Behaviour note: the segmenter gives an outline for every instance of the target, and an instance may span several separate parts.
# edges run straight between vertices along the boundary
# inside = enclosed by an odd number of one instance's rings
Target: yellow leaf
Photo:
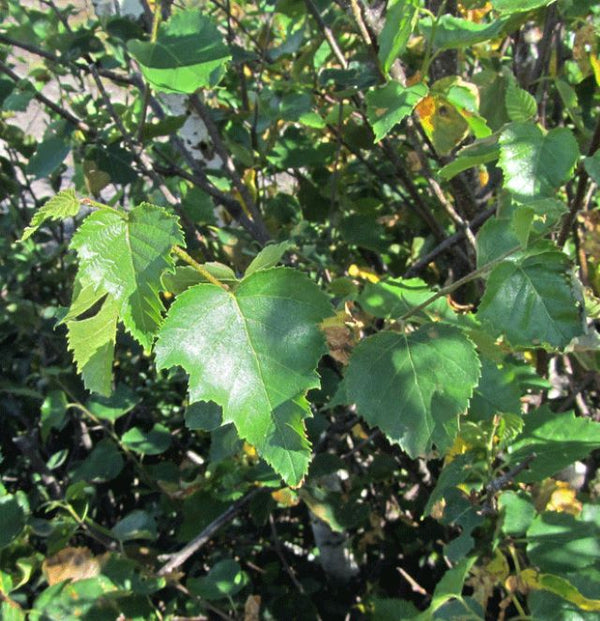
[[[298,505],[300,501],[296,492],[290,488],[286,487],[279,490],[276,490],[271,493],[272,498],[280,505],[287,507],[292,507]]]
[[[101,559],[93,557],[91,551],[86,547],[68,547],[61,550],[54,555],[45,559],[42,565],[42,570],[50,586],[68,579],[75,581],[93,577],[99,575],[101,568]]]
[[[469,132],[469,126],[467,122],[450,102],[440,95],[434,94],[423,98],[415,108],[423,129],[437,152],[441,155],[447,155],[461,142],[465,139]]]
[[[348,364],[351,352],[355,344],[352,333],[345,323],[347,316],[346,310],[337,312],[335,316],[327,318],[319,325],[325,335],[329,352],[332,358],[344,365]]]
[[[550,479],[545,479],[535,493],[534,503],[538,512],[544,511],[563,512],[578,516],[582,510],[582,503],[576,499],[577,492],[567,482]]]
[[[588,598],[581,594],[578,589],[565,579],[551,574],[543,574],[539,573],[533,569],[529,568],[522,571],[519,575],[520,580],[531,590],[544,590],[552,593],[574,604],[584,611],[600,611],[600,600]]]
[[[360,267],[353,263],[348,270],[348,275],[352,277],[357,277],[370,282],[375,283],[379,282],[380,278],[373,271],[368,268],[364,267]]]

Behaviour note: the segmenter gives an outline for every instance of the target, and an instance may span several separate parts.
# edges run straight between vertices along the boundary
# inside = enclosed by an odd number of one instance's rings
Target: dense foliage
[[[95,12],[51,0],[27,3],[0,2],[0,196],[1,203],[0,412],[2,427],[0,473],[0,616],[4,619],[413,619],[597,619],[600,609],[599,401],[600,213],[595,191],[600,179],[600,3],[583,0],[185,0],[142,3],[138,14],[110,10],[111,2],[95,2]]]

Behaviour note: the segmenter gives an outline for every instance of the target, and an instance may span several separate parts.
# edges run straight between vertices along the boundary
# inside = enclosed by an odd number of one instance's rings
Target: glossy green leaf
[[[199,88],[215,86],[223,76],[224,66],[231,57],[228,47],[224,44],[222,36],[213,21],[198,9],[190,9],[176,12],[168,21],[160,25],[157,39],[155,43],[133,40],[128,42],[128,49],[140,65],[145,78],[156,89],[164,92],[193,93]]]
[[[274,268],[256,272],[241,281],[233,292],[210,284],[199,284],[180,295],[171,308],[162,328],[155,348],[158,368],[167,368],[178,365],[188,372],[190,401],[213,401],[223,407],[223,423],[234,422],[240,436],[256,447],[260,455],[291,485],[299,484],[307,471],[310,451],[303,420],[310,412],[303,396],[306,391],[319,385],[315,368],[320,357],[325,352],[324,339],[316,325],[332,312],[325,295],[301,273],[285,268]]]
[[[182,234],[175,217],[161,208],[144,203],[127,213],[105,210],[98,211],[88,216],[73,238],[71,246],[77,251],[79,262],[78,279],[93,286],[93,291],[111,296],[119,312],[119,318],[131,334],[144,348],[149,349],[161,323],[164,308],[159,296],[162,273],[173,268],[171,249],[174,244],[183,244]]]
[[[495,10],[505,13],[515,13],[524,12],[546,6],[555,1],[553,0],[492,0],[492,5]]]
[[[536,482],[553,475],[577,460],[583,459],[600,445],[600,424],[589,419],[575,416],[573,412],[553,412],[546,406],[524,416],[525,424],[522,432],[509,448],[508,463],[514,466],[520,463],[533,453],[537,455],[525,471],[519,474],[517,480],[525,482]]]
[[[156,539],[158,534],[156,522],[152,516],[145,511],[141,510],[134,510],[128,514],[116,524],[111,530],[112,534],[121,542],[142,539],[148,539],[152,540]]]
[[[527,554],[531,562],[544,572],[559,573],[578,570],[598,563],[600,559],[600,529],[591,521],[586,521],[564,512],[544,512],[536,517],[527,531]]]
[[[375,142],[380,141],[398,123],[411,114],[414,108],[421,99],[427,95],[428,89],[424,84],[420,83],[406,88],[396,81],[390,81],[385,85],[369,91],[366,96],[367,108],[367,116],[373,130]]]
[[[25,241],[44,223],[49,220],[62,220],[66,218],[73,217],[79,212],[80,206],[80,202],[73,190],[70,189],[59,192],[44,204],[34,215],[29,226],[24,231],[20,241]]]
[[[383,71],[387,75],[395,59],[403,53],[410,37],[417,23],[419,4],[418,0],[391,0],[387,5],[384,27],[378,37],[379,48],[378,55]]]
[[[433,39],[432,44],[434,48],[441,50],[465,48],[481,42],[493,39],[503,33],[504,28],[507,22],[507,18],[496,19],[490,23],[480,23],[457,17],[447,13],[441,16],[434,26],[432,18],[428,16],[422,17],[419,21],[419,29],[428,40]]]
[[[392,442],[397,442],[413,458],[430,450],[433,443],[442,449],[451,444],[457,431],[458,417],[466,408],[479,378],[480,366],[474,345],[458,328],[440,324],[427,324],[414,332],[406,334],[386,332],[369,337],[360,343],[353,352],[345,377],[348,400],[356,404],[359,414],[371,425],[378,426]]]
[[[500,138],[500,152],[499,165],[504,175],[504,187],[511,192],[516,200],[525,203],[541,198],[552,196],[561,185],[570,178],[579,155],[579,149],[573,133],[568,128],[555,128],[545,133],[534,123],[516,122],[508,125],[502,132]]]
[[[123,445],[134,452],[146,455],[156,455],[164,453],[171,446],[171,433],[164,425],[156,424],[147,432],[137,427],[130,428],[121,438]]]
[[[568,258],[551,245],[541,245],[536,248],[503,261],[491,271],[476,317],[496,335],[503,334],[514,346],[535,346],[566,347],[572,338],[583,334],[583,325],[580,311],[574,303],[575,288],[570,271],[570,264]]]

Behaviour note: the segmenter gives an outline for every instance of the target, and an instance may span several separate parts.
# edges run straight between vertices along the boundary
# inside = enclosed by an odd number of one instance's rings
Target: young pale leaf
[[[227,291],[213,284],[199,284],[181,294],[170,309],[159,335],[155,350],[158,368],[167,368],[178,365],[189,373],[190,402],[212,401],[223,407],[223,423],[233,422],[240,436],[255,446],[262,457],[291,485],[298,485],[306,473],[310,456],[310,447],[305,433],[303,419],[309,415],[308,405],[302,395],[309,389],[320,385],[315,369],[319,359],[326,351],[324,338],[316,325],[332,313],[328,299],[310,280],[300,273],[284,267],[256,272],[243,279],[234,291]]]
[[[419,4],[417,0],[392,0],[388,3],[384,26],[378,38],[379,46],[379,50],[378,55],[385,75],[387,75],[395,59],[404,52],[408,41],[417,23]]]
[[[24,231],[20,241],[26,241],[42,224],[48,220],[62,220],[66,218],[73,217],[79,212],[80,206],[80,202],[72,189],[61,191],[43,205],[34,215],[29,226]]]
[[[221,34],[212,20],[196,8],[175,13],[167,22],[160,25],[157,39],[154,43],[135,40],[129,42],[128,49],[138,62],[146,79],[156,89],[165,92],[192,93],[201,87],[211,87],[216,85],[222,76],[225,63],[231,58],[228,47],[224,44]]]
[[[158,294],[161,289],[161,277],[164,271],[172,269],[171,248],[176,244],[183,244],[183,237],[176,218],[161,208],[144,203],[127,213],[105,210],[99,211],[88,216],[73,238],[71,246],[76,250],[79,258],[79,270],[78,277],[82,282],[89,283],[97,294],[108,294],[116,303],[120,319],[131,334],[144,348],[149,349],[162,321],[163,306]]]
[[[476,317],[489,327],[493,334],[505,336],[515,346],[534,346],[547,345],[558,348],[566,347],[573,337],[583,335],[583,326],[580,311],[575,304],[575,291],[568,258],[554,247],[545,245],[503,261],[492,270]]]
[[[457,430],[459,414],[465,409],[479,379],[480,365],[473,343],[457,328],[441,324],[428,324],[409,334],[386,332],[369,337],[357,346],[350,360],[345,379],[348,401],[356,404],[359,413],[369,424],[378,426],[392,442],[397,442],[413,458],[430,450],[433,442],[443,449],[451,445]]]
[[[428,90],[426,86],[420,83],[406,88],[396,81],[391,81],[387,84],[370,91],[366,95],[368,119],[375,135],[375,142],[379,141],[398,123],[411,114],[414,108],[421,99],[427,95]]]
[[[278,244],[269,244],[262,249],[252,261],[246,270],[245,276],[250,276],[252,273],[274,267],[277,265],[286,251],[290,249],[294,245],[290,242],[286,241]]]
[[[573,412],[552,412],[546,406],[525,416],[525,424],[522,432],[511,445],[507,459],[509,465],[514,466],[520,463],[532,453],[536,453],[536,457],[525,471],[518,475],[517,482],[537,482],[551,476],[576,461],[586,457],[600,445],[600,424],[589,419],[576,417]]]
[[[516,122],[508,125],[500,135],[500,152],[499,165],[504,175],[504,187],[511,192],[516,200],[525,203],[541,198],[552,196],[556,191],[571,175],[579,154],[577,142],[572,132],[566,128],[557,128],[545,133],[534,123]]]

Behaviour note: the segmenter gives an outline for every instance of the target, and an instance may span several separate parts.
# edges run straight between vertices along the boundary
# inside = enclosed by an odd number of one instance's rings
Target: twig
[[[34,89],[32,96],[64,119],[69,122],[82,131],[92,136],[96,136],[96,132],[93,129],[70,112],[49,99],[42,93]],[[12,79],[15,83],[19,83],[23,79],[8,67],[4,62],[0,61],[0,73],[3,73]]]
[[[299,582],[284,555],[275,524],[274,519],[272,514],[269,514],[269,520],[273,541],[276,553],[297,590],[302,594],[306,593],[301,583]]]
[[[570,210],[563,223],[557,240],[557,244],[560,248],[564,245],[575,221],[577,214],[582,207],[586,191],[587,182],[589,177],[583,165],[580,170],[578,183],[575,197],[571,205]],[[590,144],[587,155],[592,156],[597,151],[600,146],[600,116],[598,118],[595,129]]]
[[[507,472],[497,477],[488,483],[485,488],[489,494],[493,494],[499,491],[516,477],[519,473],[528,468],[530,464],[537,456],[535,452],[532,452],[521,462]]]
[[[241,498],[236,501],[214,520],[193,539],[178,552],[160,557],[161,560],[168,560],[157,573],[161,576],[166,575],[172,572],[179,567],[191,556],[207,543],[214,534],[223,526],[233,519],[248,502],[248,501],[260,491],[260,488],[255,488]]]
[[[348,64],[330,28],[326,25],[319,12],[312,0],[305,0],[305,3],[309,12],[314,18],[318,26],[326,40],[330,48],[343,69],[347,68]]]
[[[410,585],[412,590],[428,598],[432,597],[419,583],[417,583],[415,579],[402,568],[398,566],[397,570],[402,576]]]

